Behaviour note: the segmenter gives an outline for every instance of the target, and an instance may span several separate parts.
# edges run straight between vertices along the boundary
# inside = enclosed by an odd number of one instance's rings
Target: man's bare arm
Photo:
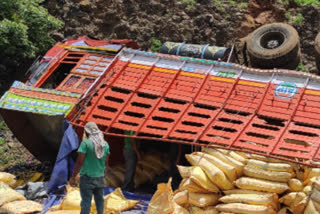
[[[75,165],[72,176],[70,180],[70,184],[71,186],[75,184],[75,179],[78,173],[79,173],[84,161],[86,155],[82,153],[78,152],[78,155]]]

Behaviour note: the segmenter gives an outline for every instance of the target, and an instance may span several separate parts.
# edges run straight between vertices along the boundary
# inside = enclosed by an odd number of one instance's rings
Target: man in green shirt
[[[94,122],[88,122],[84,128],[87,139],[82,142],[78,150],[78,155],[72,177],[69,182],[71,186],[74,186],[76,177],[80,170],[80,183],[81,205],[81,214],[89,214],[91,206],[92,194],[94,197],[97,213],[98,214],[104,214],[104,194],[105,176],[107,172],[109,155],[109,147],[108,143],[104,140],[104,136],[97,126]]]
[[[124,140],[124,146],[123,153],[125,161],[125,173],[124,182],[122,188],[123,190],[131,192],[134,191],[134,178],[136,169],[137,161],[137,160],[141,160],[141,155],[138,149],[139,146],[137,140],[133,138],[125,137]],[[125,134],[129,136],[132,136],[136,133],[133,131],[124,131],[124,135]]]

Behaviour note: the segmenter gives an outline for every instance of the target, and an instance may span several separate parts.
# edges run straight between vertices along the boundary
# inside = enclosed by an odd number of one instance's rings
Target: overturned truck
[[[99,41],[83,37],[75,40],[71,39],[57,44],[40,60],[30,68],[30,77],[26,83],[14,82],[10,89],[0,99],[0,111],[3,118],[15,135],[26,148],[41,161],[54,160],[58,151],[62,136],[63,120],[68,120],[81,138],[85,123],[89,121],[96,122],[107,138],[113,151],[119,151],[119,144],[117,137],[128,137],[174,143],[188,144],[194,146],[203,146],[216,147],[259,154],[309,165],[317,165],[320,160],[320,138],[319,134],[320,124],[320,77],[291,70],[267,70],[255,69],[227,62],[148,52],[137,50],[137,45],[129,40]],[[135,131],[133,136],[125,136],[123,130]]]

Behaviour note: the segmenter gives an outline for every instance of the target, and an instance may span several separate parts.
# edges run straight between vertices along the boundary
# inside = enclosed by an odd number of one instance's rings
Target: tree
[[[0,96],[9,87],[15,78],[23,79],[22,77],[23,73],[18,71],[25,71],[35,56],[46,51],[54,44],[54,40],[51,38],[50,33],[55,30],[62,28],[63,24],[61,21],[51,16],[45,8],[41,6],[42,0],[0,0]]]
[[[63,26],[62,22],[50,15],[46,9],[40,5],[43,0],[0,0],[0,57],[3,58],[16,58],[17,63],[24,58],[31,58],[48,49],[55,41],[50,36],[50,32],[59,29]]]

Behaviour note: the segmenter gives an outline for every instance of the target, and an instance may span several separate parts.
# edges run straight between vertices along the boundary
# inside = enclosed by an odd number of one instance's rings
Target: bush
[[[1,58],[6,57],[14,57],[19,63],[19,58],[31,58],[40,53],[47,50],[55,42],[50,36],[50,32],[59,29],[63,26],[63,23],[52,16],[48,14],[47,10],[39,5],[43,0],[0,0],[0,46],[1,52],[0,54]]]

